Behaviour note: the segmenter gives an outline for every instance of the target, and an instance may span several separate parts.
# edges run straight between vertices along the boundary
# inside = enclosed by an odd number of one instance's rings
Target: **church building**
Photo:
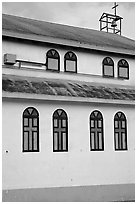
[[[97,201],[135,201],[135,44],[134,40],[130,39],[119,34],[90,29],[75,27],[20,17],[11,15],[3,14],[2,25],[2,142],[2,181],[3,201],[8,202],[15,201],[19,202],[50,201],[56,202]],[[112,27],[116,26],[114,21]]]

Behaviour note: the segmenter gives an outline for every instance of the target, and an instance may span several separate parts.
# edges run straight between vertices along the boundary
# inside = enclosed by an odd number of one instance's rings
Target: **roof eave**
[[[127,49],[128,50],[124,49],[114,48],[106,46],[105,47],[101,46],[97,46],[84,43],[77,41],[70,40],[66,39],[62,39],[51,37],[38,35],[32,34],[31,35],[29,34],[23,33],[25,34],[10,31],[6,30],[3,30],[2,32],[2,36],[11,37],[16,38],[23,39],[40,42],[45,42],[54,44],[58,44],[67,46],[83,48],[94,50],[110,52],[114,53],[125,54],[135,56],[135,51],[134,51]]]

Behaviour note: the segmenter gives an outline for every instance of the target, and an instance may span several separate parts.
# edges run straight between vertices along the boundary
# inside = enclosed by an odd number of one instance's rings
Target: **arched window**
[[[54,112],[53,117],[53,151],[55,152],[59,152],[68,151],[68,120],[67,115],[65,111],[61,109],[58,109]]]
[[[35,108],[31,107],[29,107],[25,109],[23,113],[23,152],[38,152],[39,150],[39,116],[38,112]]]
[[[73,72],[77,73],[77,58],[75,54],[71,51],[70,51],[66,53],[64,57],[64,66],[65,72]]]
[[[115,114],[114,121],[114,136],[115,150],[127,150],[127,123],[126,118],[124,114],[125,113],[120,112],[118,112]]]
[[[129,79],[129,66],[128,62],[124,59],[121,59],[118,63],[118,78]]]
[[[52,49],[48,51],[46,57],[47,58],[46,61],[47,70],[56,71],[60,71],[60,57],[57,51],[53,49]]]
[[[103,76],[108,77],[114,77],[114,64],[113,60],[109,57],[108,57],[104,58],[104,59],[102,63],[103,69]]]
[[[104,150],[104,144],[103,129],[103,118],[101,112],[100,112],[96,110],[92,112],[90,116],[90,150],[93,151],[99,151]]]

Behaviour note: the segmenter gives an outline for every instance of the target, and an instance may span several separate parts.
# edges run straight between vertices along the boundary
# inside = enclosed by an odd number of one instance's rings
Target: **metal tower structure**
[[[113,8],[112,6],[112,9],[114,9],[114,14],[104,13],[102,15],[99,20],[100,22],[100,31],[112,32],[111,33],[122,35],[121,34],[121,21],[123,18],[118,15],[117,16],[117,11],[116,9],[118,5],[118,3],[117,5],[115,1]]]

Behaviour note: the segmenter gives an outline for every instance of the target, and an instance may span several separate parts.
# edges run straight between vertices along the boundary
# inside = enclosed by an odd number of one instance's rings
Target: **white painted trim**
[[[128,50],[124,49],[120,49],[109,47],[97,46],[84,43],[75,41],[74,40],[62,39],[52,37],[36,35],[34,34],[25,34],[13,32],[5,30],[2,32],[2,36],[12,37],[16,38],[20,38],[24,39],[37,41],[51,43],[64,45],[76,47],[89,49],[103,51],[118,53],[122,54],[135,55],[135,51]]]
[[[135,105],[135,101],[127,100],[121,100],[107,99],[93,98],[77,97],[64,96],[52,95],[37,94],[23,93],[16,92],[12,93],[3,91],[2,96],[3,98],[14,99],[20,99],[35,100],[52,101],[61,101],[66,102],[89,103],[95,103],[108,104],[112,104],[129,105]]]

